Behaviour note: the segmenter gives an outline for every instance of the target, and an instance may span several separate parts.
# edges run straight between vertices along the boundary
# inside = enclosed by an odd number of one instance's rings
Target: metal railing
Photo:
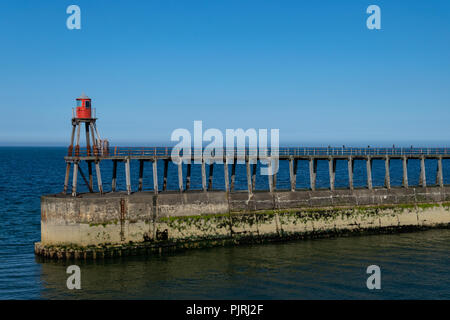
[[[227,155],[232,156],[246,156],[250,155],[254,156],[259,155],[265,156],[269,154],[283,156],[383,156],[390,155],[397,156],[408,155],[413,156],[428,155],[433,156],[446,155],[450,155],[450,148],[369,148],[335,147],[281,147],[279,148],[234,148],[234,150],[227,150]],[[144,156],[165,157],[170,157],[173,151],[173,147],[112,147],[96,150],[85,148],[69,148],[68,156],[83,157],[89,156],[106,157]],[[202,150],[191,148],[189,152],[193,155],[202,155]],[[179,154],[182,155],[190,149],[179,149]],[[213,154],[218,155],[217,148]],[[221,154],[225,154],[226,150],[224,148]]]

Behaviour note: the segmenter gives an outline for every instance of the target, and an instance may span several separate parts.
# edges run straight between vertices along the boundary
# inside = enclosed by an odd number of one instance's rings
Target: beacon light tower
[[[93,192],[92,162],[94,162],[96,166],[96,172],[99,192],[103,194],[101,179],[99,160],[100,153],[99,148],[101,144],[101,140],[96,125],[95,113],[92,112],[92,102],[90,98],[83,93],[79,98],[75,98],[77,103],[75,114],[72,109],[72,128],[71,139],[68,151],[68,156],[66,170],[64,189],[63,193],[67,192],[68,185],[69,181],[70,169],[72,163],[74,164],[72,189],[72,196],[76,196],[77,182],[77,175],[79,170],[81,175],[88,187],[90,192]],[[88,182],[79,165],[79,156],[87,157],[89,180]],[[80,133],[83,122],[85,127],[86,147],[85,152],[80,152]],[[76,133],[76,138],[75,149],[74,147],[75,131]],[[92,141],[92,149],[91,146],[91,139]]]

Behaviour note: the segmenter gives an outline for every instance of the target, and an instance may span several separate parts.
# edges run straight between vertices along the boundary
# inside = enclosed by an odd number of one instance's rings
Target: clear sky
[[[311,145],[418,144],[450,144],[450,1],[388,1],[220,0],[101,1],[97,0],[45,1],[1,0],[0,5],[0,145],[67,145],[69,140],[71,109],[75,104],[75,98],[84,92],[92,98],[99,118],[98,126],[103,137],[108,137],[112,145],[140,145],[167,144],[174,128],[193,129],[193,120],[203,120],[204,128],[279,128],[281,144]],[[76,3],[81,9],[81,30],[68,30],[66,7]],[[368,30],[366,7],[376,3],[381,9],[381,30]]]

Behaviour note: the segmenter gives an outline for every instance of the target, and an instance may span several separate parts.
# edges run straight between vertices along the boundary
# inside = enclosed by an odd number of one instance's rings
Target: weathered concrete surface
[[[235,243],[246,240],[301,238],[309,235],[330,234],[368,230],[376,230],[445,226],[450,225],[450,187],[429,187],[427,188],[409,188],[337,190],[257,192],[252,193],[242,192],[231,193],[219,192],[207,192],[163,193],[156,195],[150,192],[140,192],[129,195],[125,193],[93,194],[86,194],[76,197],[61,195],[53,195],[43,196],[41,200],[41,242],[36,245],[36,254],[50,255],[49,248],[65,248],[63,253],[54,254],[68,257],[68,250],[77,251],[92,247],[119,246],[132,243],[141,244],[147,249],[152,251],[164,246],[183,243],[183,246],[196,246],[197,241],[207,241],[218,244],[231,241]],[[83,256],[93,256],[85,252]]]

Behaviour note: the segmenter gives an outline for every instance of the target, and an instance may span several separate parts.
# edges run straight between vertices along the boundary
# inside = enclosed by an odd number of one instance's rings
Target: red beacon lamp
[[[92,111],[91,99],[83,93],[80,97],[76,98],[77,105],[76,108],[76,112],[72,107],[72,128],[71,141],[68,152],[68,156],[93,156],[97,157],[101,155],[100,150],[106,142],[106,140],[102,141],[96,127],[95,109]],[[86,136],[86,151],[80,152],[80,132],[83,124],[84,124]]]
[[[92,164],[95,164],[98,183],[99,192],[103,194],[100,171],[100,164],[101,157],[109,155],[109,145],[107,140],[101,139],[96,126],[95,109],[92,111],[91,99],[83,93],[80,97],[76,98],[77,103],[75,115],[72,107],[72,130],[70,143],[67,156],[71,158],[67,160],[64,190],[65,194],[68,187],[70,168],[73,163],[73,174],[72,195],[76,196],[77,175],[79,170],[84,179],[84,177],[79,164],[80,158],[87,160],[89,178],[89,182],[85,181],[88,186],[90,192],[93,192],[93,187]],[[80,133],[83,123],[85,128],[85,148],[80,151]]]
[[[77,103],[76,110],[76,118],[83,119],[91,119],[92,117],[92,113],[91,109],[92,109],[91,103],[91,99],[83,93],[80,97],[76,99]]]

